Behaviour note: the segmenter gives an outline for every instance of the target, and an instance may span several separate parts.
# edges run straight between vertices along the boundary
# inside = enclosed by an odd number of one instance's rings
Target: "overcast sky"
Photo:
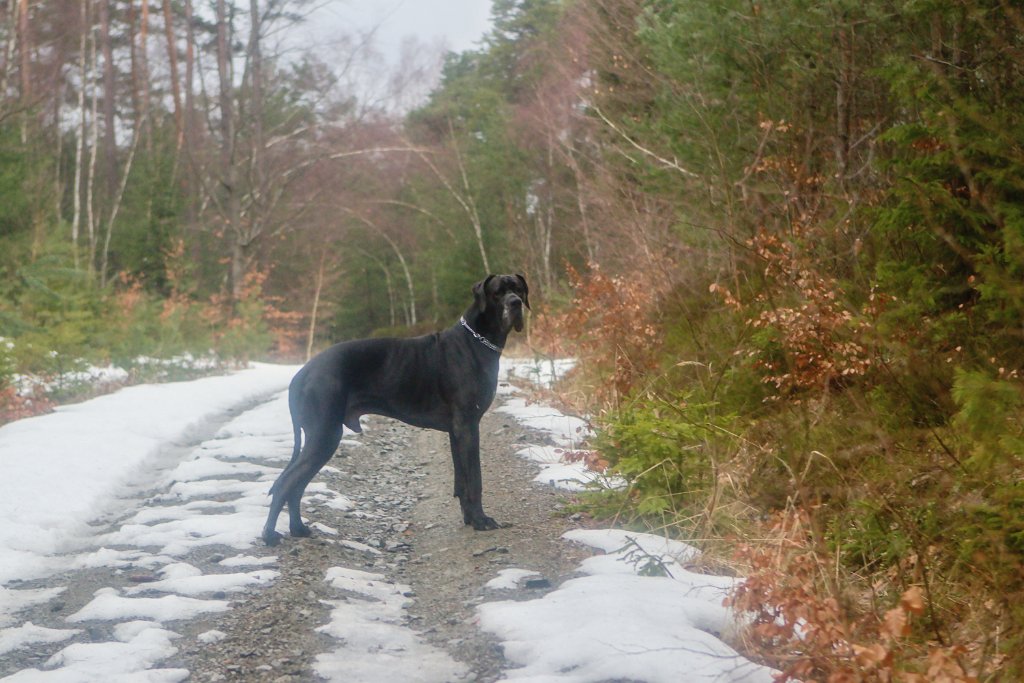
[[[490,0],[325,0],[314,12],[307,22],[307,26],[317,39],[329,41],[333,32],[366,34],[373,31],[375,44],[391,61],[396,61],[403,40],[411,36],[426,44],[434,44],[443,41],[449,49],[459,52],[474,47],[490,26]]]
[[[348,67],[349,78],[364,100],[375,101],[389,98],[396,78],[400,79],[404,68],[397,66],[408,61],[411,55],[417,55],[413,60],[420,67],[406,74],[408,80],[401,88],[403,94],[390,106],[404,110],[421,101],[437,81],[440,55],[446,50],[460,52],[476,47],[490,27],[491,0],[322,0],[287,41],[295,47],[312,50],[328,63],[345,64],[351,51],[351,40],[369,38],[373,59]]]

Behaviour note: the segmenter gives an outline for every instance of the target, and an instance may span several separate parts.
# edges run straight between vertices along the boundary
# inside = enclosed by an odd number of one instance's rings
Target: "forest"
[[[412,51],[387,74],[356,35],[327,51],[290,47],[283,37],[300,28],[306,4],[299,0],[6,0],[0,8],[0,396],[7,419],[37,408],[11,384],[16,373],[59,374],[76,364],[211,352],[221,359],[300,359],[332,342],[355,336],[421,333],[449,325],[468,301],[470,285],[488,272],[524,272],[535,308],[521,352],[580,357],[580,368],[558,398],[593,419],[600,461],[628,479],[627,490],[585,495],[583,510],[700,544],[709,563],[749,577],[731,601],[753,615],[737,646],[783,672],[782,681],[992,681],[1024,678],[1024,53],[1024,6],[1014,0],[713,0],[493,0],[493,28],[476,50],[442,55],[440,84],[425,96],[416,92],[438,57]]]

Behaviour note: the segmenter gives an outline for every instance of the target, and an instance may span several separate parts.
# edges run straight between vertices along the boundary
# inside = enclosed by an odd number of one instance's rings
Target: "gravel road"
[[[457,500],[452,497],[452,468],[446,434],[417,429],[383,418],[370,418],[356,445],[347,441],[317,479],[352,502],[351,510],[323,503],[304,506],[304,513],[314,528],[314,538],[285,540],[274,549],[256,545],[245,553],[268,558],[266,566],[281,573],[274,581],[242,592],[204,596],[232,600],[229,611],[166,624],[181,637],[173,640],[177,653],[159,662],[161,669],[189,671],[189,681],[319,681],[315,668],[328,654],[339,668],[348,660],[344,641],[319,628],[330,622],[333,607],[358,597],[324,580],[330,567],[343,567],[381,575],[380,584],[396,584],[408,600],[399,619],[426,648],[454,661],[450,681],[497,681],[507,664],[496,641],[476,628],[474,606],[487,599],[533,599],[557,587],[590,551],[559,540],[563,532],[579,523],[559,512],[568,501],[564,493],[532,483],[537,468],[514,454],[528,443],[544,443],[544,436],[529,433],[510,416],[490,411],[481,424],[485,510],[508,527],[481,533],[463,525]],[[18,619],[51,628],[68,628],[66,616],[80,610],[100,587],[131,591],[157,579],[151,571],[101,568],[70,572],[19,587],[31,589],[58,585],[68,587],[58,598],[29,609]],[[68,643],[21,648],[0,656],[0,678],[28,668],[47,669],[50,657]],[[208,574],[225,571],[220,563],[238,550],[203,544],[181,559]],[[493,590],[483,585],[508,566],[529,569],[541,575],[513,589]],[[88,621],[75,641],[111,641],[115,623]],[[138,505],[160,505],[157,494]]]

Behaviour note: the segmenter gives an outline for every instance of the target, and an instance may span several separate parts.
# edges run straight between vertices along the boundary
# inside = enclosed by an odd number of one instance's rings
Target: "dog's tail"
[[[294,442],[291,460],[295,461],[299,454],[301,449],[301,402],[304,385],[305,367],[303,367],[292,380],[289,386],[288,402],[290,415],[293,428],[293,436]]]
[[[289,409],[293,430],[293,450],[289,466],[291,466],[297,459],[301,450],[302,442],[302,430],[299,418],[299,409],[297,404],[300,392],[295,385],[294,378],[289,391]],[[273,495],[281,477],[278,477],[269,490],[268,495]]]
[[[294,440],[292,456],[293,460],[297,458],[300,452],[302,443],[302,432],[301,427],[297,419],[293,415],[292,419],[293,431],[293,440]]]

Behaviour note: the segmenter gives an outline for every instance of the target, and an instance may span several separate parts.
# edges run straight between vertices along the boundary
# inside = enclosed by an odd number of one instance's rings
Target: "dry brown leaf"
[[[904,609],[913,614],[918,615],[923,614],[925,605],[923,594],[919,586],[913,586],[904,592],[900,599],[900,604]]]
[[[883,636],[889,639],[895,639],[909,634],[910,630],[907,616],[907,612],[902,606],[886,611],[880,631]]]

